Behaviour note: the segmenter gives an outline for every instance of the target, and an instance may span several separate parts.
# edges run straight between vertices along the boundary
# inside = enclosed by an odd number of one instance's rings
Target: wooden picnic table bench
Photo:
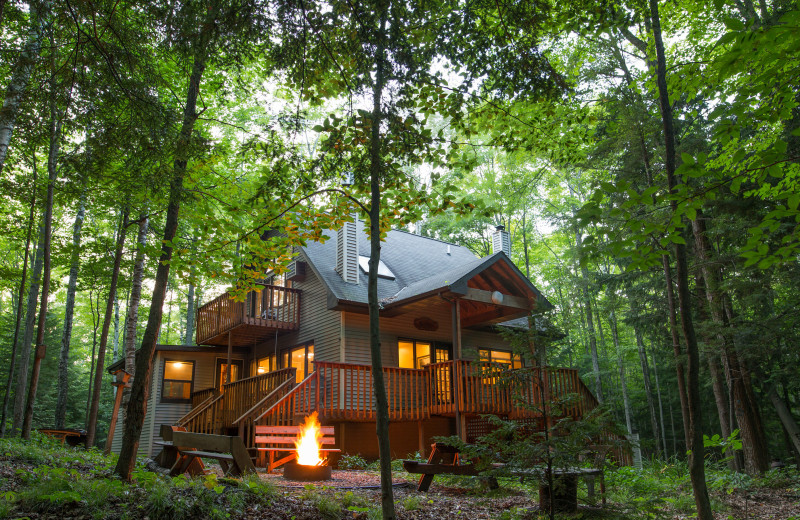
[[[551,497],[557,511],[575,511],[577,507],[577,478],[582,477],[588,478],[588,487],[590,499],[594,494],[594,478],[599,477],[602,502],[605,506],[605,487],[603,470],[595,468],[552,468],[553,490],[550,489],[547,467],[540,466],[524,469],[513,468],[501,463],[491,463],[488,468],[506,472],[521,479],[536,478],[540,485],[540,506],[544,510],[548,510]],[[435,475],[442,474],[476,476],[480,474],[474,462],[462,463],[458,449],[442,443],[434,443],[427,463],[413,460],[403,460],[403,466],[409,473],[421,475],[417,491],[428,491]],[[489,487],[493,489],[497,487],[495,478],[490,476]]]
[[[261,459],[260,463],[266,465],[268,474],[274,469],[290,461],[296,457],[296,450],[295,443],[301,430],[302,426],[277,426],[255,425],[255,435],[254,442]],[[334,426],[321,426],[322,437],[318,440],[322,446],[335,444]],[[319,450],[325,453],[340,452],[340,449],[323,447]],[[288,454],[276,460],[276,455],[287,452]],[[268,458],[268,461],[264,462],[263,458]]]
[[[200,457],[217,460],[222,468],[225,475],[238,476],[256,472],[253,462],[241,438],[237,436],[229,436],[193,433],[178,431],[173,431],[171,448],[177,449],[177,459],[171,468],[170,475],[174,476],[186,472]],[[167,446],[166,442],[161,445]]]
[[[73,447],[86,442],[86,431],[84,430],[67,428],[65,429],[49,429],[43,428],[38,430],[41,433],[61,440],[62,444],[66,443]]]

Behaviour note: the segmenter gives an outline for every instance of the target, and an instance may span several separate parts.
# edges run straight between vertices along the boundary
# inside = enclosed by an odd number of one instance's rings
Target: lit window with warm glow
[[[194,361],[166,360],[164,366],[161,397],[162,401],[175,402],[190,402],[193,384],[194,368]]]
[[[257,363],[257,374],[262,374],[267,373],[273,371],[277,369],[276,363],[276,359],[275,355],[260,358]]]
[[[287,368],[292,367],[296,369],[296,382],[300,382],[306,377],[314,371],[314,343],[307,344],[298,346],[286,351],[282,352],[282,368]]]
[[[524,364],[520,355],[505,351],[486,349],[479,349],[479,357],[480,361],[501,364],[513,369],[523,368]]]
[[[412,341],[406,340],[400,340],[398,343],[398,366],[401,368],[414,368],[419,369],[431,363],[431,344],[427,342]]]

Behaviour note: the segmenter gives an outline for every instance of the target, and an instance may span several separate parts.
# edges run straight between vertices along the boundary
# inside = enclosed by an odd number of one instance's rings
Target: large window
[[[193,388],[194,368],[194,361],[170,360],[165,360],[163,375],[161,398],[162,402],[190,402]]]
[[[509,368],[516,369],[523,367],[523,361],[520,355],[505,351],[486,349],[479,349],[479,357],[481,361],[501,364],[505,365]]]

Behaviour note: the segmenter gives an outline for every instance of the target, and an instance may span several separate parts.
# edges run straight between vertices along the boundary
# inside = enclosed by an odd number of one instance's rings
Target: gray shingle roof
[[[551,306],[502,252],[483,258],[478,258],[468,248],[397,230],[390,230],[381,246],[381,259],[395,276],[394,280],[378,277],[378,297],[384,304],[395,303],[451,286],[485,265],[490,265],[501,258],[506,260],[539,297],[539,301],[547,307]],[[336,262],[336,237],[332,238],[324,243],[312,242],[301,248],[312,269],[318,274],[328,289],[337,300],[364,304],[368,303],[367,288],[367,274],[359,269],[359,284],[346,283],[335,270]],[[359,220],[357,231],[359,239],[359,255],[370,257],[370,240],[364,231],[364,223]]]

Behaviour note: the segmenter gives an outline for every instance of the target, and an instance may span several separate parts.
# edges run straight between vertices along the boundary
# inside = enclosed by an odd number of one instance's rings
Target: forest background
[[[4,431],[57,426],[88,427],[102,444],[110,417],[113,389],[103,367],[125,356],[133,373],[133,351],[151,331],[161,344],[193,344],[195,309],[235,283],[240,291],[272,267],[279,271],[288,260],[286,246],[327,235],[356,208],[370,209],[370,168],[380,157],[381,229],[405,229],[468,246],[479,256],[489,255],[492,226],[502,224],[512,235],[512,259],[557,307],[546,318],[567,335],[547,349],[548,364],[575,368],[628,432],[639,432],[646,457],[686,456],[688,448],[703,453],[694,434],[741,439],[743,449],[729,464],[742,472],[763,473],[773,457],[800,459],[798,352],[800,96],[800,12],[794,2],[636,2],[626,6],[601,2],[366,2],[357,9],[347,2],[192,1],[184,2],[41,2],[0,2],[0,68],[5,94],[0,119],[0,272],[0,349]],[[272,226],[287,231],[283,239],[262,242],[260,232]]]

